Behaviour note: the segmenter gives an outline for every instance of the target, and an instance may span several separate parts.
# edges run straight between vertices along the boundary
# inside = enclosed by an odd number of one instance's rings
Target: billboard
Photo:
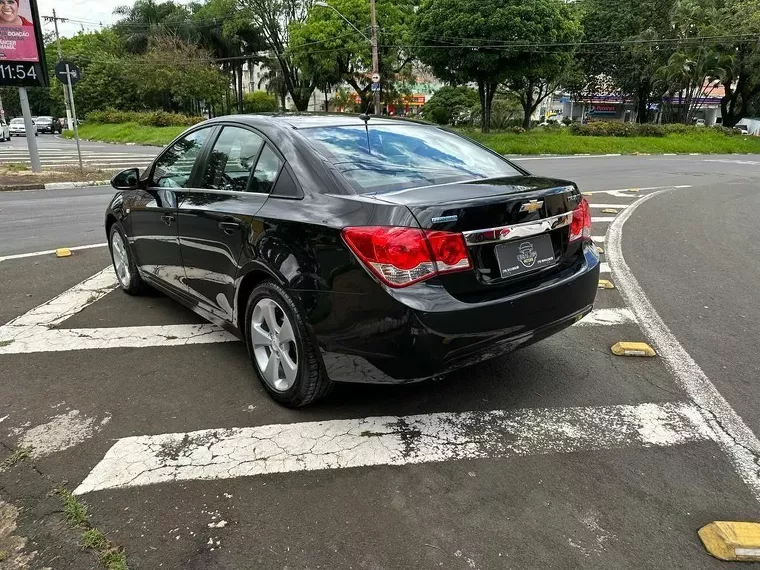
[[[0,86],[48,86],[48,79],[39,14],[37,9],[36,0],[0,0]]]

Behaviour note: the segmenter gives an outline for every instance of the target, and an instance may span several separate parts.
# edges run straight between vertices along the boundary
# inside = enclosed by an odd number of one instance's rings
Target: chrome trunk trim
[[[493,228],[469,231],[463,232],[467,246],[473,246],[494,243],[504,242],[516,239],[520,239],[537,235],[562,227],[568,226],[572,223],[573,217],[573,212],[571,211],[562,214],[535,221]]]

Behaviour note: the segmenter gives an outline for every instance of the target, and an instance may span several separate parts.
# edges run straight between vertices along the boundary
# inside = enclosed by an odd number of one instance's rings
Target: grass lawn
[[[648,153],[709,153],[718,154],[741,153],[760,153],[760,137],[750,136],[729,136],[706,128],[696,133],[682,134],[670,134],[664,137],[597,137],[572,135],[564,129],[550,130],[537,128],[529,132],[518,134],[501,132],[485,134],[473,130],[461,131],[466,135],[502,154],[530,155],[541,154],[599,154],[618,153],[625,154]]]
[[[181,126],[160,127],[146,126],[135,123],[109,124],[86,123],[79,126],[79,134],[81,138],[90,140],[121,143],[131,142],[141,145],[147,145],[164,146],[188,128]],[[73,131],[64,131],[64,137],[73,138]]]
[[[686,134],[670,134],[664,137],[597,137],[572,135],[565,129],[545,129],[537,128],[529,132],[520,134],[501,132],[483,134],[476,130],[461,130],[464,134],[503,154],[514,155],[561,154],[599,154],[618,153],[625,154],[648,153],[708,153],[719,154],[742,153],[760,153],[760,137],[750,136],[729,136],[707,128]],[[143,126],[136,123],[110,124],[84,123],[79,130],[81,137],[89,140],[162,146],[167,144],[186,129],[186,127],[157,127]],[[69,130],[64,136],[72,137],[73,133]]]

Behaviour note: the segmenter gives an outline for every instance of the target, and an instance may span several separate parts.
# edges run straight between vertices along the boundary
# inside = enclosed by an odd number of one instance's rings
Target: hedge
[[[204,118],[199,116],[190,116],[181,114],[169,113],[162,111],[145,112],[127,111],[121,111],[110,108],[109,109],[93,111],[87,114],[86,119],[88,122],[108,124],[135,123],[146,126],[166,127],[169,126],[191,126],[204,120]]]
[[[740,131],[719,126],[709,128],[680,124],[643,124],[616,122],[592,122],[587,124],[573,123],[568,128],[571,133],[578,136],[601,136],[624,137],[664,137],[671,134],[684,135],[698,135],[703,133],[720,132],[728,136],[741,135]]]

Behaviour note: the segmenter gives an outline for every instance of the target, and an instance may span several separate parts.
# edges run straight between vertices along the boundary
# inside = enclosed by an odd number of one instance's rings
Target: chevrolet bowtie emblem
[[[544,202],[537,200],[532,200],[522,204],[521,209],[520,207],[520,212],[532,213],[537,211],[543,206]]]

